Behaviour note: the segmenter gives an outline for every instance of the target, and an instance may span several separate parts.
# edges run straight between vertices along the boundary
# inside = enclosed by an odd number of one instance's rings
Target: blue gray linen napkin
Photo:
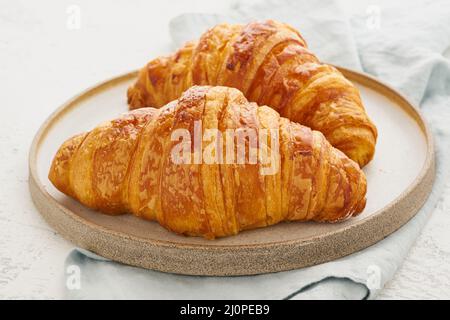
[[[221,22],[243,22],[258,19],[274,19],[289,23],[298,29],[309,42],[310,48],[324,61],[370,73],[396,87],[420,107],[432,126],[435,134],[437,147],[437,178],[430,198],[418,214],[398,231],[371,247],[335,261],[299,270],[254,276],[224,277],[205,277],[168,274],[131,267],[112,262],[80,249],[73,250],[66,260],[67,276],[67,298],[176,299],[353,299],[374,298],[387,281],[391,279],[405,257],[439,200],[448,173],[443,164],[449,162],[450,130],[447,125],[450,118],[450,61],[445,56],[450,54],[450,1],[409,1],[393,4],[389,1],[377,1],[378,5],[373,12],[376,16],[353,16],[350,20],[340,8],[339,2],[330,0],[319,2],[279,0],[261,0],[235,4],[227,13],[221,15],[187,14],[177,17],[171,21],[170,28],[175,48],[187,40],[197,38],[206,28]],[[80,286],[71,284],[74,275],[72,265],[79,271]]]

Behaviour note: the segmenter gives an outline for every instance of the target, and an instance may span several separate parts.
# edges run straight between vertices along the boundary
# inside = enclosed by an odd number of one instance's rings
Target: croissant
[[[108,214],[119,214],[130,212],[137,216],[156,221],[169,230],[182,234],[212,238],[233,235],[242,230],[267,226],[283,221],[339,221],[358,214],[365,208],[366,177],[356,163],[331,146],[321,133],[283,118],[273,109],[248,102],[241,92],[234,88],[224,87],[194,86],[185,92],[180,98],[159,109],[145,108],[131,111],[114,120],[100,125],[90,132],[78,135],[64,142],[54,157],[48,177],[56,188],[87,206]],[[256,160],[252,155],[258,153]]]
[[[373,158],[377,134],[376,128],[365,112],[358,90],[334,67],[320,62],[307,48],[306,42],[297,31],[288,25],[272,21],[267,21],[238,25],[220,24],[204,33],[198,42],[190,42],[171,56],[158,58],[150,62],[140,71],[137,82],[129,88],[127,95],[130,109],[145,107],[160,107],[179,97],[182,92],[193,85],[219,85],[237,88],[251,101],[272,107],[284,117],[322,132],[331,144],[342,151],[362,167]]]

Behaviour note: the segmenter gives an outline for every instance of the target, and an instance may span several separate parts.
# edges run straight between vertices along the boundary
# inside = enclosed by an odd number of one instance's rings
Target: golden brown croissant
[[[297,31],[288,25],[272,21],[238,25],[220,24],[204,33],[198,42],[188,43],[171,56],[158,58],[150,62],[141,70],[137,82],[128,89],[128,101],[131,109],[146,107],[160,107],[180,96],[182,92],[193,85],[217,85],[233,87],[242,91],[248,100],[274,108],[284,117],[322,132],[331,144],[342,151],[362,167],[373,158],[377,134],[376,128],[367,115],[362,104],[358,90],[334,67],[322,63],[307,48],[306,43]]]
[[[178,233],[212,238],[236,234],[241,230],[267,226],[286,220],[338,221],[359,214],[365,206],[366,179],[358,165],[328,143],[323,134],[283,118],[271,108],[249,103],[240,91],[226,87],[193,86],[179,98],[160,109],[146,108],[131,111],[117,119],[104,123],[90,132],[73,137],[62,145],[54,158],[49,174],[50,181],[61,191],[77,199],[87,206],[109,214],[131,213],[144,218],[157,221],[163,226]],[[259,157],[251,159],[253,152],[257,152]],[[202,142],[196,145],[199,136]]]

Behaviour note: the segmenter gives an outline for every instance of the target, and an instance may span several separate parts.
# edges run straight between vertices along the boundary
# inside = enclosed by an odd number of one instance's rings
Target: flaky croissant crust
[[[78,135],[66,141],[60,148],[54,158],[48,177],[56,188],[91,208],[110,214],[119,214],[129,212],[144,218],[157,221],[163,226],[178,233],[211,238],[232,235],[242,230],[267,226],[286,220],[305,221],[309,220],[335,222],[357,215],[365,207],[366,179],[358,165],[328,143],[323,134],[283,118],[271,108],[250,103],[238,90],[225,87],[195,86],[184,93],[181,98],[160,109],[144,108],[132,111],[114,120],[101,124],[92,131]],[[179,141],[174,141],[173,133],[180,128],[193,134],[195,121],[201,121],[203,133],[208,129],[215,129],[222,132],[250,127],[260,133],[264,128],[272,135],[277,134],[278,149],[272,142],[268,143],[269,151],[274,157],[278,170],[266,175],[261,174],[262,163],[179,163],[174,162],[172,151]],[[236,151],[237,143],[231,152]]]
[[[288,25],[269,20],[264,22],[255,22],[244,25],[220,24],[204,33],[198,42],[190,42],[171,56],[157,58],[149,62],[140,72],[138,80],[128,91],[128,101],[131,109],[146,107],[160,107],[177,98],[192,85],[219,85],[237,88],[251,101],[274,108],[284,117],[322,132],[331,144],[342,151],[362,167],[373,158],[377,134],[376,128],[365,112],[358,90],[334,67],[320,62],[315,55],[308,50],[306,43],[299,33]]]

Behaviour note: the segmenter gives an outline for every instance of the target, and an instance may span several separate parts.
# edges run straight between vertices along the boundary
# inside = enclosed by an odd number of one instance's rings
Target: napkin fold
[[[327,0],[318,2],[281,0],[256,0],[236,3],[228,12],[220,14],[184,14],[173,19],[170,23],[170,30],[175,49],[187,40],[195,39],[207,28],[221,22],[247,22],[252,20],[271,19],[287,22],[299,30],[309,42],[310,48],[324,61],[369,73],[394,86],[420,107],[431,125],[435,135],[437,154],[437,177],[430,197],[418,214],[399,230],[371,247],[338,260],[303,269],[255,276],[214,277],[189,276],[169,274],[127,266],[104,259],[90,252],[80,249],[73,250],[66,259],[66,270],[73,270],[73,265],[79,272],[79,285],[68,285],[74,281],[72,272],[67,273],[67,298],[120,299],[357,299],[374,298],[387,281],[393,277],[438,202],[449,173],[448,167],[450,151],[450,130],[448,126],[450,119],[450,49],[450,1],[377,1],[377,6],[372,6],[367,14],[348,17],[341,8],[341,2],[334,0]]]

